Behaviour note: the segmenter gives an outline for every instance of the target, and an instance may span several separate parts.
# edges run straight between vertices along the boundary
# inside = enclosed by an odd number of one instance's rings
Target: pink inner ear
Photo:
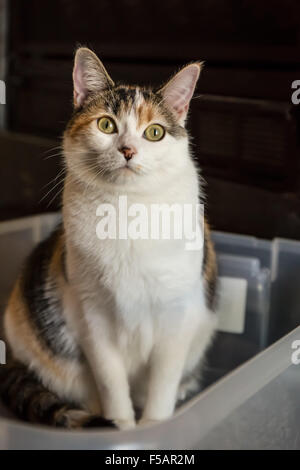
[[[166,86],[164,90],[165,99],[166,101],[180,117],[186,114],[188,110],[190,101],[193,95],[196,83],[198,79],[200,70],[199,65],[193,64],[188,66],[176,75]]]
[[[84,85],[83,77],[83,73],[81,65],[77,62],[76,61],[73,72],[74,94],[73,93],[74,98],[74,102],[76,106],[81,106],[86,97],[87,93],[87,91]]]

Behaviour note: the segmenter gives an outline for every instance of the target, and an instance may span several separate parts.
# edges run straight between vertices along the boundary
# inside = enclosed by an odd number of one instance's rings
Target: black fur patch
[[[24,365],[15,361],[0,367],[0,395],[5,405],[19,418],[25,421],[66,428],[95,427],[115,427],[114,423],[100,416],[89,415],[87,414],[83,421],[79,419],[77,422],[72,419],[74,412],[81,411],[77,404],[64,402],[55,394],[45,388],[35,374],[27,369]]]
[[[60,225],[48,238],[37,246],[29,257],[24,268],[21,279],[21,288],[28,308],[29,318],[35,330],[39,340],[44,345],[55,355],[59,355],[65,358],[76,359],[80,359],[80,351],[75,342],[65,340],[70,336],[67,326],[62,314],[62,303],[59,291],[56,284],[56,279],[49,276],[49,264],[52,257],[58,240],[62,233],[63,228]]]
[[[212,280],[207,281],[206,286],[206,298],[207,306],[210,310],[214,312],[216,310],[217,302],[217,289],[218,279],[216,274]]]
[[[134,88],[128,88],[123,86],[119,86],[113,90],[114,101],[111,105],[112,110],[115,115],[118,115],[120,110],[122,104],[126,108],[124,109],[129,109],[133,106],[136,95],[136,89]]]
[[[100,416],[92,416],[81,426],[84,428],[101,428],[105,427],[106,428],[114,428],[116,427],[113,421],[106,419]]]

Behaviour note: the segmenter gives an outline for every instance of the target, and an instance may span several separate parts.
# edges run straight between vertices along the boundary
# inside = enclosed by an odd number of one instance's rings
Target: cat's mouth
[[[127,179],[128,181],[136,177],[141,176],[143,173],[142,169],[140,165],[134,165],[122,164],[124,165],[118,167],[114,169],[111,169],[107,172],[106,173],[108,178],[112,180],[113,181],[121,181],[125,182]]]
[[[136,166],[128,165],[128,163],[119,168],[119,171],[124,172],[133,173],[138,174],[140,170],[140,168],[137,164]]]

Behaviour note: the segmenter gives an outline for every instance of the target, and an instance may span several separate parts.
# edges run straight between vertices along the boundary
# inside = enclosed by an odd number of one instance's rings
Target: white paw
[[[177,401],[183,401],[189,397],[200,391],[200,386],[199,382],[196,378],[192,377],[190,379],[182,383],[179,387],[177,395]]]
[[[123,420],[115,419],[113,420],[112,420],[119,430],[128,430],[133,429],[136,427],[136,423],[135,420]]]

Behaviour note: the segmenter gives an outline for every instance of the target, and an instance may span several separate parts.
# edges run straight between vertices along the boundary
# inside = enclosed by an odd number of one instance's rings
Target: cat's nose
[[[122,153],[123,153],[124,158],[128,161],[133,158],[133,157],[137,152],[136,148],[133,146],[124,146],[118,149]]]

